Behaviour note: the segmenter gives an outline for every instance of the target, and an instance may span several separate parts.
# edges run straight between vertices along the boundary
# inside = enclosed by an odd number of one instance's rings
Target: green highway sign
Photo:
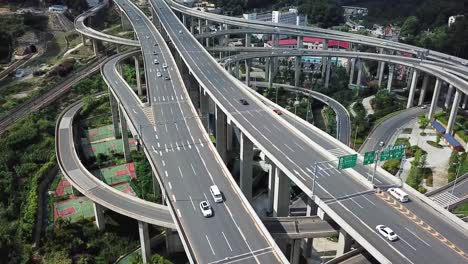
[[[356,166],[357,158],[358,157],[357,154],[351,154],[353,155],[348,155],[339,157],[338,169],[344,169],[351,168]]]
[[[385,149],[381,151],[380,156],[380,161],[385,161],[390,159],[390,151],[389,149]]]
[[[363,165],[369,165],[374,163],[375,159],[375,151],[368,151],[370,152],[365,152],[364,155]]]
[[[400,159],[402,158],[405,151],[405,145],[400,145],[396,146],[390,146],[386,149],[383,149],[380,154],[380,161],[386,161],[390,159]]]

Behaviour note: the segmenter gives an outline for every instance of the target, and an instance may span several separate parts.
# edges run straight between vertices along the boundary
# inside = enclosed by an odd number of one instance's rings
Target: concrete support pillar
[[[84,34],[81,34],[82,45],[85,46],[86,46],[86,38]]]
[[[200,17],[198,20],[198,34],[202,34],[203,33],[202,24],[202,20]],[[202,41],[202,39],[199,40]]]
[[[103,207],[100,205],[94,202],[93,201],[93,206],[95,217],[95,222],[98,229],[98,230],[102,231],[105,230],[105,220],[103,212]]]
[[[227,46],[229,41],[230,36],[229,34],[225,34],[224,37],[224,42],[225,46]],[[230,28],[231,27],[227,24],[223,24],[224,31],[225,30],[229,30]]]
[[[143,95],[141,84],[140,68],[139,65],[139,58],[136,56],[134,56],[135,69],[136,73],[136,77],[137,87],[138,95]]]
[[[380,61],[382,62],[379,62],[379,66],[380,66],[378,74],[379,74],[378,80],[378,84],[379,90],[382,85],[383,78],[385,66],[385,62],[384,61]]]
[[[270,70],[270,58],[265,58],[265,81],[268,81],[269,80]]]
[[[328,57],[322,57],[322,77],[325,77],[326,69],[328,62]],[[327,39],[323,39],[323,51],[324,51],[328,50],[328,41]]]
[[[284,217],[289,215],[290,191],[290,180],[277,166],[275,169],[274,197],[273,206],[273,217]]]
[[[438,78],[437,77],[435,86],[431,103],[429,112],[427,118],[432,121],[432,119],[435,113],[437,106],[438,99],[439,97],[442,81]]]
[[[148,224],[144,222],[140,221],[138,221],[138,229],[140,240],[141,251],[142,261],[143,263],[147,263],[151,261],[151,252],[149,234],[148,228]]]
[[[330,78],[331,70],[331,64],[329,61],[326,66],[325,82],[325,83],[324,87],[327,88],[329,87]]]
[[[358,61],[358,72],[356,84],[357,89],[360,90],[361,84],[362,75],[362,71],[363,65],[362,60],[358,60],[357,63]]]
[[[350,251],[353,239],[342,229],[341,229],[339,233],[338,243],[338,247],[336,255],[336,257],[338,257]]]
[[[251,34],[247,33],[245,35],[245,47],[250,47],[251,45]]]
[[[390,92],[391,92],[392,85],[394,73],[394,66],[393,64],[389,64],[389,74],[387,82],[387,91]]]
[[[227,152],[232,151],[233,147],[234,129],[233,125],[229,123],[227,123],[227,129],[226,134],[227,140],[226,138],[227,148]]]
[[[420,95],[418,102],[418,106],[421,106],[424,102],[425,97],[427,89],[429,79],[429,75],[426,73],[424,76],[422,85]]]
[[[300,80],[302,71],[302,67],[301,63],[302,57],[300,56],[296,56],[295,59],[295,86],[298,87],[300,86]]]
[[[205,32],[210,32],[209,24],[209,20],[205,20],[205,24],[206,28],[205,27]],[[209,43],[210,39],[208,36],[206,39],[206,47],[209,47]]]
[[[227,161],[226,138],[226,116],[218,106],[216,106],[216,147],[218,152],[222,159],[226,164]]]
[[[274,62],[270,60],[272,60],[273,59],[269,59],[270,63],[269,62],[269,67],[268,84],[268,89],[271,89],[273,86],[274,71],[273,67]]]
[[[92,39],[93,51],[95,56],[98,56],[99,54],[99,44],[97,39]]]
[[[201,87],[200,90],[200,108],[202,123],[207,132],[210,133],[209,128],[209,97],[204,91]]]
[[[124,106],[120,106],[119,108],[119,112],[121,128],[122,138],[124,153],[124,157],[126,162],[131,162],[131,158],[130,151],[128,136],[128,129],[127,124],[122,107]]]
[[[190,31],[193,36],[195,34],[195,30],[194,27],[195,29],[195,24],[194,17],[191,17],[190,20]]]
[[[111,110],[113,125],[114,131],[114,135],[116,139],[122,138],[121,137],[121,136],[119,124],[119,117],[118,104],[113,94],[109,91],[110,106]]]
[[[184,252],[184,248],[177,231],[175,230],[170,229],[166,229],[166,250],[168,254],[170,254],[180,252]]]
[[[239,80],[241,77],[241,73],[240,64],[238,60],[236,63],[236,76]]]
[[[240,142],[240,188],[247,199],[250,203],[252,200],[252,174],[253,166],[252,168],[253,156],[253,144],[249,138],[243,133],[241,133]]]
[[[318,210],[318,207],[312,199],[313,198],[308,197],[307,202],[306,212],[306,216],[309,216],[316,215]],[[307,238],[304,247],[304,256],[306,257],[310,257],[312,252],[313,238]]]
[[[293,264],[299,264],[300,259],[301,245],[301,239],[295,239],[291,241],[291,246],[290,263]]]
[[[182,21],[184,26],[187,27],[187,19],[185,14],[182,14]]]
[[[251,59],[247,59],[246,61],[245,59],[245,71],[246,69],[245,76],[245,84],[248,86],[250,86],[250,80],[251,64]]]
[[[350,66],[350,71],[349,75],[350,73],[349,85],[352,85],[354,82],[355,67],[356,61],[354,58],[351,58],[350,60],[351,68]]]
[[[303,47],[303,36],[297,36],[297,47],[298,49],[302,49]]]
[[[444,105],[446,109],[449,109],[450,105],[451,98],[453,93],[454,87],[451,85],[449,85],[449,89],[448,90],[445,98],[445,102]]]
[[[270,165],[268,177],[268,209],[267,209],[269,213],[272,213],[273,211],[274,198],[275,180],[275,176],[276,166],[270,160]]]
[[[416,88],[418,81],[419,75],[419,71],[415,69],[414,69],[412,77],[412,79],[409,94],[409,95],[406,108],[411,108],[413,105],[414,96]]]
[[[457,89],[456,88],[454,99],[453,101],[451,110],[448,123],[447,125],[446,132],[447,133],[453,134],[452,131],[455,123],[458,110],[461,98],[462,93]]]
[[[462,109],[466,110],[465,109],[467,108],[468,102],[468,95],[466,94],[465,93],[464,98],[462,105]]]

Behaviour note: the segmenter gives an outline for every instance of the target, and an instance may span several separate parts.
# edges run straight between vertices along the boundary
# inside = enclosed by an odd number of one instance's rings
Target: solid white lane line
[[[183,174],[181,170],[180,166],[178,167],[181,177],[182,178],[183,178]]]
[[[214,256],[215,254],[215,253],[212,246],[210,241],[207,235],[205,235],[208,243],[210,247],[213,254]]]
[[[365,194],[361,195],[361,197],[367,200],[367,201],[375,206],[375,203],[373,202],[365,196]]]
[[[405,243],[415,251],[416,251],[416,248],[411,245],[405,240],[400,236],[398,236],[398,239],[404,242]]]
[[[166,169],[165,174],[165,176],[168,177],[168,173]]]
[[[196,210],[196,209],[195,205],[191,196],[189,196],[189,198],[191,202],[192,206],[194,210],[195,212]]]
[[[179,209],[177,209],[177,213],[179,218],[181,217],[181,213]]]
[[[206,201],[208,201],[208,199],[206,193],[203,193],[204,196]]]
[[[233,250],[229,242],[224,233],[223,231],[222,234],[230,250],[233,251]]]
[[[202,142],[200,138],[199,140],[201,147],[205,147],[204,146]]]
[[[423,243],[429,247],[431,247],[431,245],[426,242],[422,239],[416,234],[409,229],[405,227],[405,229],[419,240]]]
[[[352,198],[349,198],[347,199],[355,203],[356,205],[362,209],[365,207],[363,207]]]
[[[296,142],[293,143],[302,150],[305,150],[303,147]]]
[[[167,144],[164,144],[165,150],[167,153],[168,151]]]
[[[192,163],[190,164],[192,169],[192,170],[194,174],[195,176],[196,174],[196,172],[194,168]]]
[[[171,182],[168,182],[168,185],[171,190],[172,190],[172,186]]]
[[[180,147],[176,141],[176,146],[178,151],[180,151]]]
[[[285,146],[291,151],[294,153],[296,151],[290,147],[290,146],[286,144],[282,144]]]
[[[192,148],[190,143],[188,139],[187,142],[189,149],[191,149]]]

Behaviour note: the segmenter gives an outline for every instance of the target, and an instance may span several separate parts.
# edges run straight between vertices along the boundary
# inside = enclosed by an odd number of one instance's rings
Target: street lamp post
[[[456,179],[455,177],[454,183],[451,190],[451,196],[449,197],[453,197],[454,190],[456,185],[459,174],[460,168],[462,163],[461,159],[459,162],[459,166],[458,166],[456,174]],[[449,203],[447,205],[446,210],[449,210],[450,204],[450,200]]]
[[[380,141],[379,144],[380,148],[376,154],[375,156],[374,163],[374,167],[372,176],[371,181],[372,185],[374,184],[374,180],[377,167],[382,150],[385,143],[382,141]]]

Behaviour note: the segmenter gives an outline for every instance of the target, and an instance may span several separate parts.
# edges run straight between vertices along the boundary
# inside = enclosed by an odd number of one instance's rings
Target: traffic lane
[[[413,261],[424,260],[429,263],[442,263],[450,257],[453,263],[462,263],[464,258],[456,254],[452,254],[451,249],[434,236],[424,229],[414,221],[404,215],[393,208],[382,211],[378,214],[375,214],[375,208],[376,206],[380,208],[388,206],[387,202],[378,197],[374,194],[367,194],[368,202],[373,202],[375,206],[370,206],[365,204],[364,196],[359,196],[355,198],[354,204],[346,203],[349,206],[353,206],[353,213],[365,219],[367,223],[374,227],[379,224],[383,224],[393,229],[403,243],[396,241],[392,243],[400,252],[405,252],[405,256],[409,257]],[[391,220],[400,218],[397,223]],[[422,257],[421,252],[425,252]]]
[[[410,199],[411,200],[403,205],[421,219],[436,231],[442,235],[453,243],[465,252],[468,253],[468,235],[465,230],[455,226],[450,222],[445,217],[438,215],[440,213],[429,211],[430,207],[422,202],[416,199]]]
[[[383,141],[387,145],[391,144],[389,141],[392,137],[398,130],[400,128],[404,126],[413,119],[427,111],[419,107],[414,107],[403,112],[383,122],[378,126],[375,129],[369,137],[360,151],[362,153],[380,148],[379,144]]]

